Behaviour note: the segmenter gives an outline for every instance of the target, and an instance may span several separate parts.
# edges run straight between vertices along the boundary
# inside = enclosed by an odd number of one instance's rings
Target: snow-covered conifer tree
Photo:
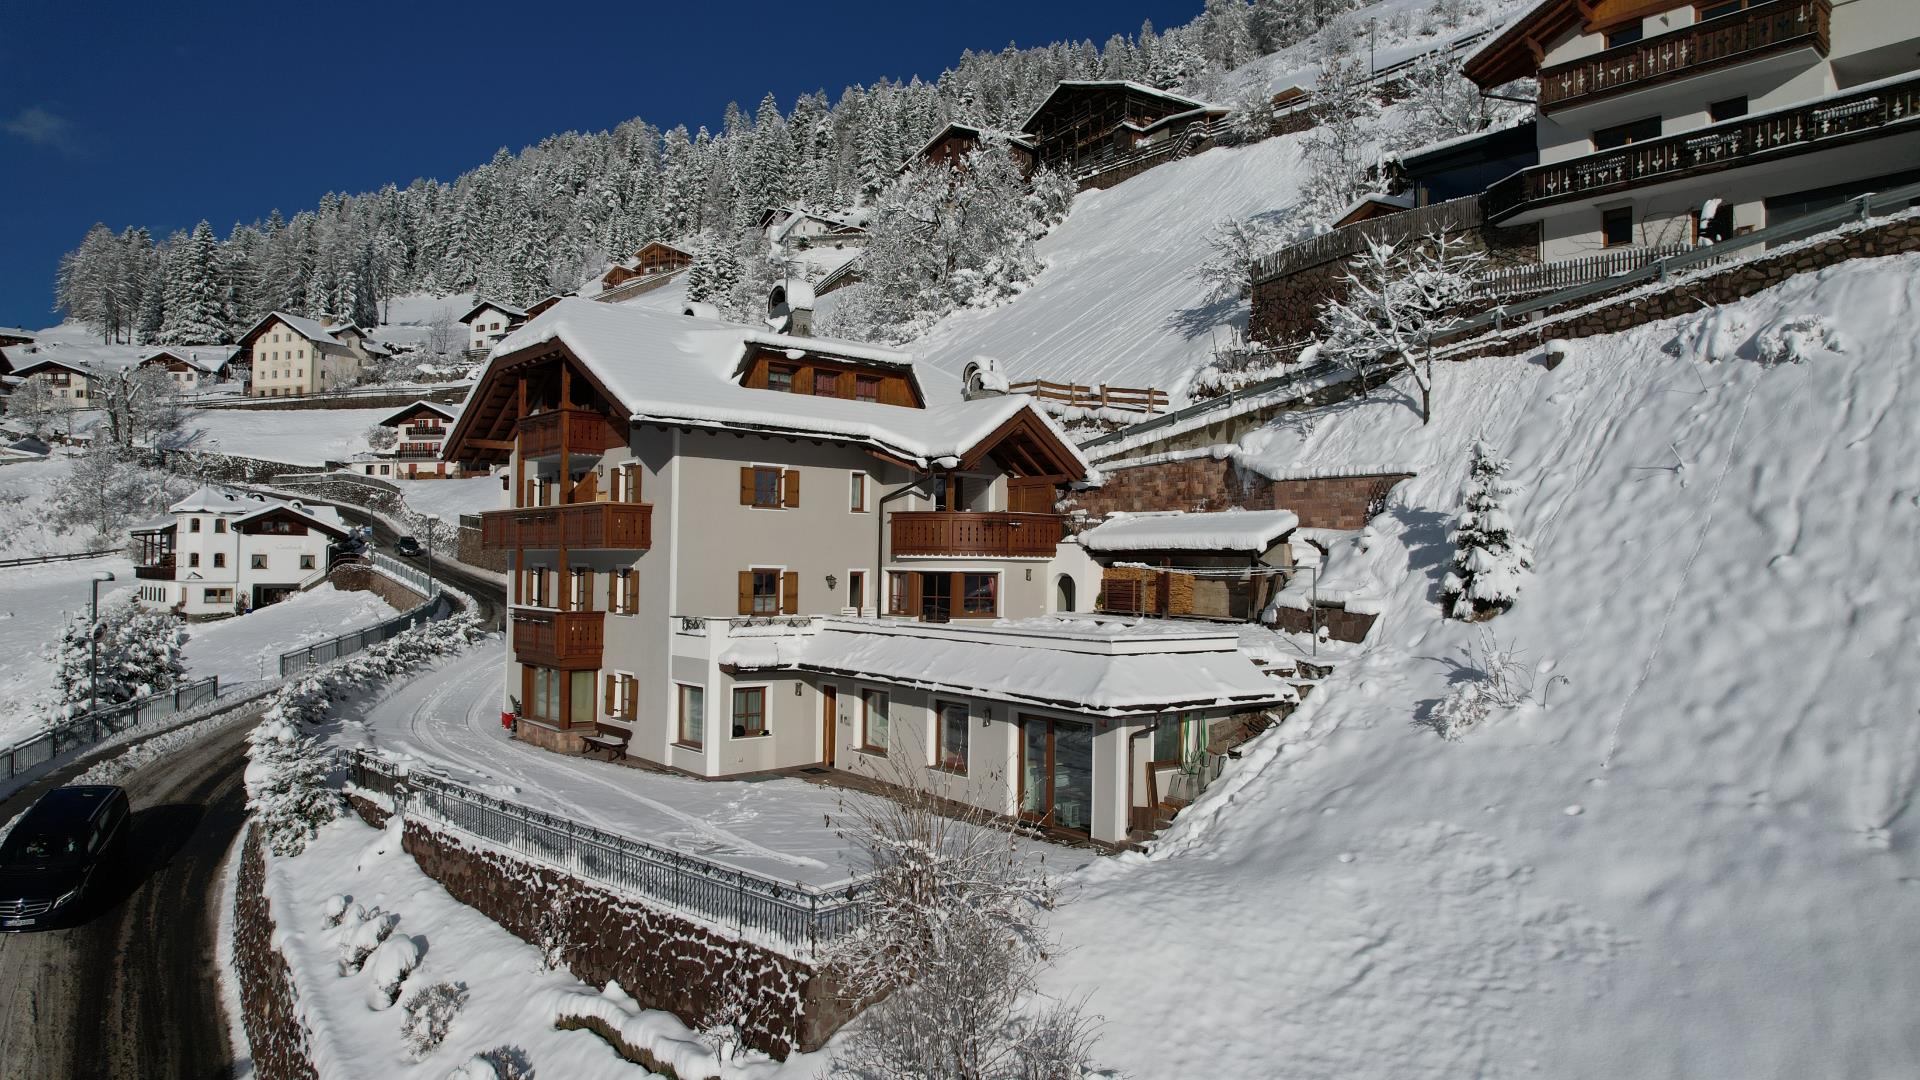
[[[159,340],[169,344],[215,343],[222,340],[226,331],[217,240],[208,221],[202,220],[182,244],[169,245],[180,249],[170,252],[166,300]]]
[[[1457,546],[1451,569],[1442,583],[1442,607],[1449,617],[1471,621],[1485,620],[1511,608],[1532,565],[1531,545],[1517,534],[1509,506],[1519,491],[1506,475],[1512,466],[1483,441],[1475,441],[1459,521],[1451,538]]]
[[[92,702],[107,706],[142,696],[168,692],[181,682],[187,670],[181,656],[188,636],[180,619],[168,613],[143,611],[130,599],[119,602],[102,601],[97,624],[81,614],[68,621],[50,650],[56,683],[49,719],[57,719],[84,713]]]

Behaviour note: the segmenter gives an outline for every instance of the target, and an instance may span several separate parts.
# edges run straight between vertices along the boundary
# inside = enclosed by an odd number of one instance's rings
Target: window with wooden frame
[[[770,616],[780,614],[798,614],[799,572],[770,568],[756,568],[738,572],[738,615]]]
[[[611,672],[604,676],[603,704],[606,715],[611,719],[632,722],[637,716],[637,678],[631,674],[623,672]]]
[[[262,552],[250,555],[250,569],[261,570],[267,569],[268,563],[268,556]],[[215,553],[215,567],[224,565],[224,553]]]
[[[549,607],[551,598],[548,581],[548,572],[545,567],[535,566],[524,571],[522,594],[524,605],[534,607]]]
[[[850,512],[861,513],[868,512],[868,475],[860,471],[855,471],[850,474],[849,503]]]
[[[196,568],[200,566],[200,553],[196,552],[188,552],[188,566],[191,568]]]
[[[1614,126],[1595,130],[1590,137],[1595,151],[1612,149],[1657,138],[1661,135],[1661,118],[1657,115]]]
[[[1601,230],[1604,246],[1609,247],[1624,246],[1633,244],[1633,215],[1631,207],[1620,207],[1603,211],[1601,219]]]
[[[862,402],[876,403],[880,400],[881,380],[878,376],[857,375],[855,379],[855,399]]]
[[[862,570],[849,570],[848,575],[848,605],[857,615],[865,608],[866,590],[866,572]]]
[[[223,534],[227,532],[227,522],[222,518],[216,518],[214,522],[214,534]]]
[[[770,364],[767,373],[767,389],[789,393],[794,390],[794,383],[797,370],[794,366],[782,364]]]
[[[1702,22],[1711,19],[1740,12],[1749,6],[1748,0],[1717,0],[1719,1],[1699,4],[1696,9],[1696,22]]]
[[[610,501],[624,503],[637,503],[641,501],[641,479],[637,463],[627,462],[614,467],[610,475]]]
[[[763,509],[796,508],[800,505],[800,475],[798,470],[784,469],[778,466],[743,466],[740,471],[740,504]]]
[[[860,692],[861,706],[861,731],[862,749],[870,753],[885,754],[888,748],[889,704],[889,693],[874,689],[864,689]]]
[[[309,554],[304,554],[300,556],[300,568],[303,570],[311,570],[316,569],[316,556]]]
[[[967,772],[970,731],[969,712],[966,704],[957,702],[937,702],[935,706],[935,744],[933,766],[942,770],[962,775]]]
[[[621,568],[608,573],[609,585],[608,610],[613,614],[628,615],[638,614],[638,602],[637,571],[632,568]]]
[[[732,692],[732,735],[737,738],[748,738],[767,735],[766,719],[767,688],[763,686],[749,687],[735,687]]]
[[[816,368],[813,373],[812,393],[817,396],[838,397],[840,393],[841,374],[836,371]]]
[[[962,576],[962,613],[971,616],[992,616],[997,614],[997,587],[998,575],[991,573],[966,573]]]
[[[694,749],[702,749],[704,745],[705,716],[703,687],[687,684],[678,684],[678,723],[677,744]]]
[[[568,585],[567,610],[583,612],[592,610],[591,604],[594,573],[591,569],[584,567],[572,567],[568,576]]]
[[[196,517],[189,519],[189,532],[193,533],[197,533],[201,531],[202,525],[201,519]]]
[[[555,722],[561,719],[561,681],[565,674],[557,669],[528,665],[523,669],[525,673],[524,715],[536,719]]]
[[[887,614],[898,616],[909,616],[913,614],[913,588],[914,578],[911,572],[888,571],[888,582]]]

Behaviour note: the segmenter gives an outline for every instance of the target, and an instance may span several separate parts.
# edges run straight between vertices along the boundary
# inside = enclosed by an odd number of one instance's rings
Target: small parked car
[[[416,557],[424,553],[424,549],[416,538],[410,535],[402,535],[396,541],[394,549],[398,555],[409,557]]]
[[[104,872],[111,873],[125,843],[130,814],[127,796],[119,786],[81,785],[50,790],[24,812],[0,846],[0,931],[12,932],[54,926],[74,916],[90,886]]]

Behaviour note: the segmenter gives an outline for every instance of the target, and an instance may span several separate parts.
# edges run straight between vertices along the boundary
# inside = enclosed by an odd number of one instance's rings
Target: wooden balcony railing
[[[1064,518],[1059,515],[1003,512],[893,512],[891,519],[892,554],[896,557],[959,556],[998,558],[1024,557],[1051,558],[1063,533]]]
[[[1765,53],[1810,46],[1825,56],[1829,50],[1830,0],[1773,0],[1731,15],[1712,19],[1541,70],[1539,77],[1539,106],[1544,113],[1621,92],[1695,74],[1726,64],[1747,61]]]
[[[1497,222],[1534,207],[1602,195],[1681,178],[1780,159],[1851,142],[1920,129],[1920,77],[1852,93],[1826,97],[1804,105],[1722,123],[1553,164],[1526,169],[1497,182],[1482,196],[1486,221]]]
[[[445,427],[434,425],[421,425],[409,424],[404,427],[404,435],[413,438],[429,438],[436,439],[444,437],[447,431]]]
[[[169,580],[173,578],[175,570],[175,557],[172,553],[160,557],[157,562],[137,564],[134,568],[136,578],[144,579]]]
[[[598,454],[623,444],[625,440],[615,423],[604,414],[584,409],[566,408],[549,410],[522,418],[516,424],[515,431],[519,441],[519,450],[524,458],[560,453],[564,443],[571,454]]]
[[[592,502],[483,512],[481,516],[482,546],[488,549],[553,549],[563,547],[574,550],[648,550],[651,546],[651,505],[646,503]]]
[[[600,667],[604,644],[604,612],[572,612],[514,609],[511,616],[514,658],[517,662],[570,670],[594,669]]]

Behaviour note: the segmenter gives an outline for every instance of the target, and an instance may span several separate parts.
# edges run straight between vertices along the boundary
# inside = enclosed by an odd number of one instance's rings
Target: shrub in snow
[[[419,948],[413,939],[404,935],[388,937],[375,948],[365,967],[372,976],[373,985],[369,993],[369,1005],[377,1011],[391,1007],[399,998],[402,982],[419,965]]]
[[[1733,359],[1747,339],[1749,323],[1746,313],[1738,308],[1721,307],[1708,310],[1683,324],[1665,350],[1671,355],[1682,356],[1692,355],[1702,359],[1720,361]]]
[[[187,670],[182,655],[188,636],[180,619],[168,613],[144,611],[130,598],[121,603],[104,603],[99,610],[99,621],[91,624],[83,614],[67,622],[50,650],[57,690],[48,719],[59,719],[84,713],[97,690],[97,701],[103,706],[170,691],[181,682]]]
[[[1520,662],[1517,654],[1497,641],[1490,632],[1482,628],[1476,641],[1462,648],[1468,660],[1461,668],[1462,677],[1451,685],[1442,700],[1435,705],[1427,718],[1416,722],[1433,730],[1445,740],[1455,741],[1493,716],[1531,702],[1534,679],[1533,673]]]
[[[402,1034],[409,1051],[415,1059],[424,1058],[442,1043],[453,1021],[468,999],[468,990],[464,983],[439,982],[420,989],[409,996],[403,1006],[406,1016],[402,1026]]]
[[[1532,564],[1531,546],[1516,534],[1508,505],[1518,488],[1505,478],[1511,463],[1497,456],[1485,442],[1476,441],[1463,498],[1464,506],[1452,539],[1456,546],[1452,568],[1442,583],[1443,611],[1451,617],[1471,621],[1486,619],[1510,609]]]
[[[1464,304],[1476,294],[1478,274],[1486,256],[1466,249],[1465,241],[1444,230],[1404,245],[1368,240],[1368,249],[1350,261],[1345,296],[1322,305],[1320,322],[1323,338],[1317,355],[1364,375],[1381,366],[1392,366],[1411,374],[1419,390],[1423,423],[1430,421],[1432,405],[1432,345],[1465,321]]]
[[[388,939],[399,918],[397,914],[383,913],[376,908],[366,914],[365,918],[353,924],[343,937],[340,952],[339,967],[343,976],[359,972],[370,956]]]
[[[347,913],[350,901],[350,897],[340,894],[335,894],[327,899],[323,904],[322,910],[325,926],[330,927],[339,925]]]
[[[1755,340],[1757,358],[1764,364],[1802,363],[1818,352],[1845,352],[1845,341],[1824,315],[1802,314],[1781,318],[1762,330]]]
[[[447,1080],[534,1080],[534,1070],[526,1052],[517,1046],[501,1046],[471,1058],[448,1074]]]

